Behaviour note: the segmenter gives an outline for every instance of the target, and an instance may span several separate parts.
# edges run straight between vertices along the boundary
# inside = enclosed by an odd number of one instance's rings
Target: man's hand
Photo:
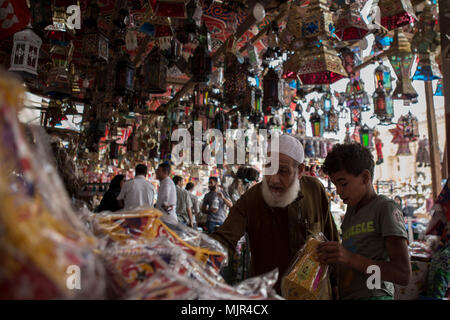
[[[317,250],[318,260],[323,263],[330,264],[336,264],[349,265],[351,258],[352,253],[346,249],[338,242],[329,241],[319,244]]]
[[[217,196],[222,199],[224,199],[224,197],[222,193],[221,192],[217,192]]]

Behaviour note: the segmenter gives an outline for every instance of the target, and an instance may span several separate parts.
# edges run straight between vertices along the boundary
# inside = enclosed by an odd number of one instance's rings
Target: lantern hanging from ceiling
[[[83,54],[84,58],[89,59],[96,62],[107,62],[109,58],[109,41],[107,37],[97,28],[93,28],[92,30],[88,32],[83,35]]]
[[[301,136],[306,136],[306,120],[301,112],[297,118],[297,122],[296,120],[297,126],[297,134]]]
[[[417,140],[419,136],[418,121],[417,117],[415,117],[409,110],[408,114],[404,115],[399,118],[398,123],[402,125],[403,131],[403,136],[405,139],[409,139],[409,141],[415,141]]]
[[[116,65],[115,78],[115,93],[118,95],[129,95],[133,93],[133,84],[135,71],[135,67],[133,62],[129,58],[128,54],[124,54],[121,58],[119,58]]]
[[[348,107],[350,110],[350,114],[351,124],[352,126],[356,126],[360,124],[361,122],[361,110],[362,112],[361,106],[358,102],[357,100],[353,100],[348,106]]]
[[[304,14],[301,18],[297,20],[297,25],[294,25],[294,28],[301,30],[301,38],[308,39],[325,39],[336,38],[335,31],[335,27],[333,21],[332,13],[327,4],[327,0],[311,0]]]
[[[360,71],[355,70],[355,67],[361,64],[361,60],[355,49],[351,49],[348,47],[344,47],[340,49],[340,54],[342,61],[343,66],[348,75],[351,79],[354,78],[359,78]]]
[[[14,39],[13,50],[11,54],[11,61],[9,71],[18,73],[25,78],[37,76],[37,65],[39,57],[39,52],[42,42],[39,36],[35,34],[31,28],[27,28],[19,32],[15,33],[13,39]]]
[[[404,135],[404,128],[402,123],[397,123],[396,127],[393,129],[389,129],[389,130],[393,136],[393,138],[391,142],[399,145],[396,155],[398,156],[407,155],[405,156],[411,155],[411,151],[409,147],[410,138],[405,138]]]
[[[378,0],[378,5],[380,9],[381,19],[381,23],[386,29],[390,30],[398,28],[408,24],[414,23],[417,19],[415,15],[413,7],[410,0]]]
[[[339,130],[339,116],[334,107],[332,107],[330,111],[325,113],[324,114],[324,131],[337,133]]]
[[[295,79],[298,75],[303,85],[310,85],[331,84],[347,76],[347,74],[342,65],[342,62],[333,46],[326,41],[322,41],[319,46],[315,45],[297,52],[288,59],[284,65],[285,75],[290,71],[294,70],[298,73],[294,73]]]
[[[405,104],[408,105],[410,100],[411,101],[416,104],[418,95],[413,86],[410,77],[411,69],[414,55],[411,50],[411,45],[401,29],[395,29],[394,39],[388,52],[388,57],[397,77],[396,87],[392,95],[393,99],[397,99],[404,100]]]
[[[311,114],[310,119],[311,126],[312,130],[312,133],[314,137],[322,137],[324,132],[324,118],[319,114],[317,110],[315,110],[315,112]]]
[[[159,47],[155,46],[146,58],[143,69],[143,74],[144,74],[146,86],[145,89],[148,93],[161,94],[167,91],[167,82],[168,61],[163,55]]]
[[[72,56],[74,48],[71,41],[69,46],[54,46],[58,48],[57,49],[52,57],[53,63],[52,67],[48,74],[47,86],[44,90],[44,93],[56,99],[63,99],[72,95],[72,77],[69,71],[69,66]]]
[[[283,99],[283,84],[281,79],[279,75],[275,69],[269,68],[266,74],[263,79],[263,108],[265,114],[270,114],[273,109],[277,109],[281,106]]]
[[[30,10],[32,18],[32,24],[35,28],[44,30],[48,26],[53,24],[53,19],[52,4],[51,0],[29,0],[30,6]]]
[[[345,6],[340,10],[338,12],[338,19],[336,23],[336,35],[343,41],[357,41],[363,38],[368,32],[368,27],[365,22],[361,15],[360,11],[361,7],[359,3],[355,2]]]
[[[373,134],[373,129],[371,129],[366,125],[368,124],[365,124],[361,127],[360,132],[360,140],[362,145],[369,148],[373,148],[373,142],[372,144]]]
[[[200,82],[204,83],[209,81],[211,77],[212,73],[212,59],[210,55],[211,49],[211,42],[210,35],[207,29],[205,24],[203,24],[200,33],[199,43],[196,48],[191,59],[191,65],[192,81],[196,82]]]
[[[321,98],[322,108],[324,112],[330,112],[334,104],[334,98],[329,88],[328,88],[326,92],[323,94]]]
[[[443,78],[439,68],[435,62],[434,54],[419,54],[419,62],[415,73],[412,79],[415,80],[430,81],[439,79]]]
[[[375,90],[373,95],[374,113],[379,120],[383,123],[390,123],[394,115],[393,105],[393,101],[391,97],[384,88],[380,87]]]
[[[436,96],[443,96],[443,87],[441,78],[438,82],[435,93],[433,94]]]
[[[380,87],[384,88],[385,91],[389,94],[391,93],[392,89],[392,78],[390,70],[391,69],[383,64],[383,60],[379,60],[379,66],[375,69],[374,73],[375,77],[375,89],[377,89]]]

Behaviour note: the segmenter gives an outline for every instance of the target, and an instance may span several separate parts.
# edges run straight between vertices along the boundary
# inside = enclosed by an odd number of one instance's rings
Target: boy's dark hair
[[[373,156],[369,149],[358,143],[351,143],[349,144],[336,144],[328,154],[322,166],[323,172],[328,175],[344,170],[350,174],[357,176],[367,169],[370,173],[372,180],[373,178],[375,162],[374,161]]]
[[[192,182],[188,182],[186,185],[185,189],[189,191],[193,189],[194,188],[194,184]]]
[[[218,183],[218,178],[214,176],[213,176],[209,177],[210,182],[211,181],[215,181],[214,182]]]
[[[148,170],[147,166],[142,164],[138,164],[135,169],[135,173],[136,177],[138,175],[142,175],[146,176],[148,171]]]
[[[170,174],[171,170],[171,167],[169,163],[165,162],[160,164],[159,163],[159,167],[163,169],[165,173],[166,172],[168,174]]]
[[[181,177],[177,175],[178,176],[175,176],[173,177],[173,181],[175,185],[179,185],[177,184],[183,180],[182,177]]]

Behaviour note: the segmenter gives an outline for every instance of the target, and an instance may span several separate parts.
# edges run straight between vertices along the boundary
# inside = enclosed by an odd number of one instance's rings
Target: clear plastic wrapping
[[[322,233],[318,233],[309,237],[304,246],[300,249],[282,281],[281,288],[282,296],[287,299],[298,300],[331,300],[332,296],[329,275],[329,266],[318,262],[316,250],[318,245],[322,242],[328,241]]]
[[[54,167],[48,160],[42,142],[34,142],[25,135],[23,126],[18,121],[17,112],[22,106],[23,86],[0,70],[0,286],[0,299],[44,299],[103,298],[105,290],[104,269],[96,250],[97,241],[84,226],[70,206],[70,202]]]

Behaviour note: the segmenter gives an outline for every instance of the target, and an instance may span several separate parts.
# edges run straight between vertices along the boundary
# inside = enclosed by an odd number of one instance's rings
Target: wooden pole
[[[432,176],[432,183],[433,199],[436,199],[439,194],[441,190],[441,182],[442,178],[441,173],[441,165],[440,160],[438,138],[437,133],[435,113],[434,106],[432,85],[432,81],[424,81],[425,91],[426,95],[427,119],[429,141],[430,151],[431,170]]]
[[[446,159],[447,161],[442,165],[446,166],[446,172],[450,172],[450,159],[449,152],[450,144],[448,143],[450,140],[450,51],[450,39],[448,38],[449,34],[448,30],[450,30],[450,16],[448,15],[450,8],[449,1],[445,0],[439,0],[439,19],[441,39],[441,68],[443,75],[443,82],[442,80],[444,99],[445,113],[446,135],[446,149],[445,151],[447,155]]]

